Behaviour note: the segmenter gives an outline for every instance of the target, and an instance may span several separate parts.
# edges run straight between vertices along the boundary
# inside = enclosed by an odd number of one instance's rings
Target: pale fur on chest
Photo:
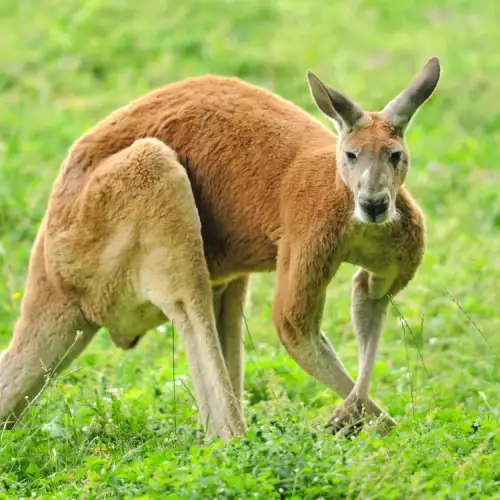
[[[372,273],[376,276],[391,281],[400,273],[402,260],[401,229],[398,221],[384,225],[366,224],[353,221],[347,240],[345,247],[343,261],[363,268]]]

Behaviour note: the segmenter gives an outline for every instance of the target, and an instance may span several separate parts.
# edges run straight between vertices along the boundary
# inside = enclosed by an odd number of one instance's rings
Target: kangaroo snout
[[[385,194],[378,197],[358,197],[358,205],[364,217],[362,218],[370,222],[383,222],[389,218],[385,216],[389,209],[390,204],[390,200],[389,195]]]

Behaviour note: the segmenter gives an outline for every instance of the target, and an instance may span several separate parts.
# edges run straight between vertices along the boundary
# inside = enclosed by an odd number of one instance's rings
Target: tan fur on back
[[[76,142],[71,149],[55,187],[51,202],[50,221],[55,233],[61,227],[71,223],[77,201],[93,171],[100,161],[129,146],[140,137],[157,137],[177,153],[189,176],[200,215],[205,251],[213,282],[220,282],[240,273],[274,270],[278,242],[283,233],[283,222],[296,206],[305,216],[303,220],[294,213],[296,231],[314,231],[314,225],[335,224],[342,228],[341,220],[351,216],[352,202],[343,191],[339,200],[335,161],[336,138],[328,129],[291,103],[268,92],[234,78],[207,76],[175,83],[146,96],[115,112]],[[114,207],[111,200],[107,208],[111,220],[119,219],[122,207]],[[401,204],[409,205],[409,195],[401,188]],[[89,202],[89,220],[100,215],[91,213],[92,206]],[[100,251],[93,247],[82,249],[83,253]],[[381,141],[387,137],[387,132],[380,131]]]
[[[316,177],[314,158],[300,158],[304,151],[310,151],[312,143],[334,152],[335,144],[329,131],[292,104],[267,92],[236,79],[209,76],[176,83],[151,94],[117,111],[88,133],[73,146],[60,178],[62,200],[68,193],[67,185],[76,184],[69,191],[80,192],[88,175],[101,160],[128,146],[141,137],[157,137],[176,151],[190,178],[201,219],[206,253],[213,281],[223,281],[232,275],[253,271],[271,270],[275,267],[276,243],[281,234],[280,209],[280,193],[283,180],[296,161],[306,170],[301,173],[309,178]],[[334,157],[330,157],[330,164],[319,166],[331,183],[335,178]]]

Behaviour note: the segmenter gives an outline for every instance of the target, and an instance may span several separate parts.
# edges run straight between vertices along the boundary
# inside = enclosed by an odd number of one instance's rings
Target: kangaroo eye
[[[353,162],[357,160],[357,154],[351,151],[347,151],[345,152],[346,158],[347,158],[349,162]]]
[[[391,164],[394,166],[392,167],[396,167],[399,163],[401,161],[402,153],[401,151],[396,151],[391,153],[390,158]]]

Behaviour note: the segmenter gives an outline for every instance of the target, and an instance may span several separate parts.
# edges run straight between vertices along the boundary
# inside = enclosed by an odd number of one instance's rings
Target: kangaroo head
[[[440,75],[440,66],[438,58],[431,58],[407,88],[391,101],[379,112],[367,112],[346,96],[326,85],[310,71],[307,75],[312,96],[319,109],[332,120],[338,132],[337,157],[337,167],[343,181],[352,192],[355,200],[354,216],[358,221],[368,223],[383,223],[392,220],[396,213],[396,198],[399,187],[403,184],[410,164],[408,151],[405,141],[405,132],[419,107],[430,97],[437,85]]]

